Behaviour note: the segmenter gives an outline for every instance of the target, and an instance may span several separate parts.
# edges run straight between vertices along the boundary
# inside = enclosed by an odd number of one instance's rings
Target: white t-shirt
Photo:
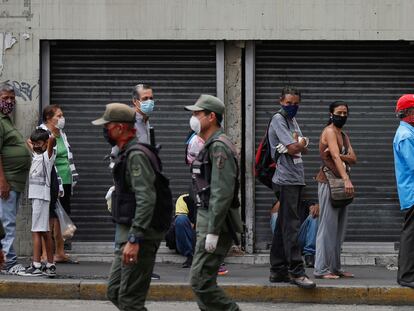
[[[50,201],[50,191],[51,175],[51,171],[55,161],[56,155],[55,149],[50,159],[47,151],[41,154],[33,153],[32,164],[29,173],[29,188],[28,199],[40,199]]]

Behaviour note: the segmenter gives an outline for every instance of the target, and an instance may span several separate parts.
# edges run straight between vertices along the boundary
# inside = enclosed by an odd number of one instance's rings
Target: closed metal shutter
[[[328,108],[330,103],[336,100],[343,100],[349,104],[350,114],[347,124],[344,129],[350,136],[352,144],[358,158],[358,164],[352,168],[351,177],[356,189],[356,198],[350,207],[346,238],[349,241],[396,241],[399,236],[402,221],[396,189],[393,163],[392,142],[395,131],[399,123],[394,114],[396,101],[401,94],[413,92],[414,66],[414,46],[408,42],[380,42],[304,41],[298,42],[281,41],[257,43],[256,51],[256,140],[258,144],[273,113],[279,109],[278,99],[282,88],[287,85],[297,86],[302,91],[302,100],[297,119],[305,136],[310,137],[310,152],[304,156],[305,171],[307,184],[305,198],[317,199],[317,184],[313,179],[317,172],[320,164],[318,149],[319,136],[328,119]],[[271,231],[269,227],[269,211],[275,196],[264,187],[256,184],[256,249],[266,249],[271,241]]]
[[[185,138],[189,131],[190,113],[184,111],[183,106],[194,103],[201,93],[216,94],[216,45],[209,42],[179,41],[57,41],[51,43],[50,54],[50,89],[51,103],[58,103],[62,108],[66,118],[66,132],[73,149],[75,163],[81,177],[72,199],[72,216],[78,228],[77,241],[113,241],[113,225],[107,210],[104,197],[112,182],[108,163],[103,161],[104,156],[109,153],[110,147],[103,139],[102,128],[91,125],[91,121],[102,114],[107,103],[116,102],[131,103],[132,89],[137,83],[144,82],[153,86],[156,103],[156,110],[151,117],[150,121],[156,132],[156,143],[163,145],[160,154],[166,175],[170,177],[174,197],[188,191],[189,179],[189,170],[184,163]]]

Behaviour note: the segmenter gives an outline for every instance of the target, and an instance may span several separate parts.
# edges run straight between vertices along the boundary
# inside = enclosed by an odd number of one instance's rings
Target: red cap
[[[396,112],[410,108],[414,107],[414,94],[406,94],[402,96],[401,96],[397,102],[396,108]]]

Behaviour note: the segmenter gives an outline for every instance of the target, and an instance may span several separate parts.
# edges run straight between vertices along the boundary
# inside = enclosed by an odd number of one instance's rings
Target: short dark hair
[[[216,116],[217,124],[219,126],[221,126],[221,123],[223,119],[223,115],[215,112],[213,111],[211,111],[206,109],[202,111],[206,112],[204,113],[207,115],[212,114],[210,113],[214,112]]]
[[[30,140],[33,142],[43,141],[47,141],[49,139],[49,135],[47,131],[41,128],[37,128],[31,133]]]
[[[42,118],[43,122],[45,122],[53,117],[58,109],[61,109],[59,105],[55,104],[51,104],[53,105],[49,105],[44,108],[42,114]]]
[[[132,92],[133,99],[139,99],[139,90],[142,89],[152,89],[152,88],[149,84],[140,83],[136,85],[135,85]]]
[[[282,90],[280,98],[282,100],[284,99],[286,95],[294,95],[299,97],[299,99],[301,99],[301,95],[300,91],[296,88],[291,86],[285,86]]]
[[[10,85],[5,83],[1,83],[0,86],[0,93],[7,92],[11,92],[15,93],[15,92],[14,88]]]

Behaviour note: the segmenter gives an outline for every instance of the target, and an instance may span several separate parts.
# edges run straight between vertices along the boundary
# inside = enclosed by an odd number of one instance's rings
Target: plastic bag
[[[72,221],[63,208],[59,200],[56,203],[56,205],[55,212],[58,218],[60,224],[61,232],[63,240],[71,239],[77,229],[77,228]]]

